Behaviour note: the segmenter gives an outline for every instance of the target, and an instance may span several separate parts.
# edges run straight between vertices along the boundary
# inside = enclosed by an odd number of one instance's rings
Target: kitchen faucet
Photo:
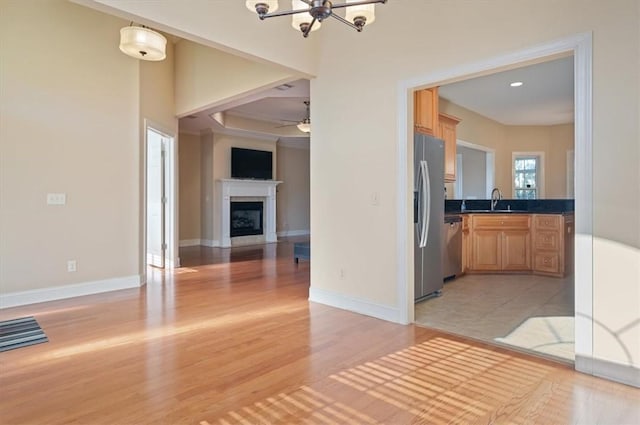
[[[492,190],[491,195],[491,211],[494,211],[498,201],[502,199],[502,195],[499,189],[497,187]]]

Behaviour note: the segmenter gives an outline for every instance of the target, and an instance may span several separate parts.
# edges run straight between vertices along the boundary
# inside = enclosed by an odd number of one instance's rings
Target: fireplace
[[[220,198],[219,204],[221,208],[219,216],[220,230],[220,246],[226,248],[239,243],[244,244],[249,242],[253,244],[277,242],[276,227],[276,187],[282,181],[268,180],[219,179],[218,183]],[[237,202],[241,204],[256,202],[262,204],[263,212],[261,222],[262,234],[243,238],[234,238],[234,244],[232,244],[231,203]]]
[[[236,202],[232,201],[230,204],[230,236],[233,237],[239,236],[262,235],[263,233],[263,216],[264,202]]]

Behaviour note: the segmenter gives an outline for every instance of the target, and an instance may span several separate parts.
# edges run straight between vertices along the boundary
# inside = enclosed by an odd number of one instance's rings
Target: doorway
[[[147,266],[158,268],[172,268],[180,266],[175,246],[176,236],[176,214],[175,143],[173,136],[148,123],[145,123],[145,209],[144,219],[145,241],[144,245],[145,271]]]
[[[456,180],[453,186],[454,189],[450,199],[477,199],[490,198],[492,190],[495,186],[495,150],[485,146],[458,139],[457,140],[457,171]]]
[[[402,81],[399,85],[398,110],[399,121],[398,130],[398,190],[400,194],[398,204],[398,276],[399,318],[401,322],[412,323],[414,319],[412,270],[413,266],[409,259],[413,257],[410,239],[412,235],[411,202],[411,179],[413,175],[411,141],[413,106],[413,91],[418,88],[433,87],[464,80],[473,76],[486,75],[517,67],[546,61],[572,54],[574,58],[575,98],[575,215],[575,264],[573,268],[575,280],[575,366],[577,370],[588,372],[593,354],[592,340],[593,336],[592,306],[593,292],[593,277],[592,273],[593,253],[592,159],[591,92],[592,37],[590,33],[585,33],[533,47],[462,67]]]

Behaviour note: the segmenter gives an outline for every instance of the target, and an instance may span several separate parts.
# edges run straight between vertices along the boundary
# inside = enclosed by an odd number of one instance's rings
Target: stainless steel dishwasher
[[[442,231],[443,250],[443,280],[450,279],[460,275],[462,271],[462,217],[459,215],[445,215]]]

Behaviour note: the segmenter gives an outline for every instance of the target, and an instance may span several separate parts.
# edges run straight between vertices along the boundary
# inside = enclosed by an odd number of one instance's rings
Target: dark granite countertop
[[[445,200],[445,215],[456,214],[553,214],[570,215],[574,213],[574,200],[564,199],[521,200],[519,199],[503,199],[498,202],[493,211],[491,209],[491,200],[465,200],[465,210],[461,211],[462,200]]]
[[[562,215],[571,215],[575,213],[572,211],[533,211],[511,210],[496,210],[492,211],[488,210],[465,210],[467,211],[455,212],[449,212],[445,213],[445,216],[454,215],[480,214],[510,214],[508,215],[517,214],[539,214]]]

